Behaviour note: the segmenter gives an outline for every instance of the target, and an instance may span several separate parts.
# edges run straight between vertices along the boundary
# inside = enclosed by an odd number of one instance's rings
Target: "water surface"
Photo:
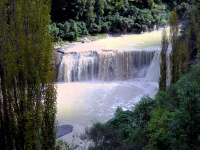
[[[71,83],[57,83],[58,89],[58,94],[57,107],[58,111],[57,113],[58,125],[67,124],[74,124],[84,126],[89,125],[96,121],[104,122],[112,118],[117,107],[121,107],[125,110],[129,109],[130,111],[139,100],[140,100],[143,95],[148,94],[152,97],[156,92],[158,86],[156,82],[146,82],[141,79],[139,80],[111,82],[104,83],[102,82],[93,82]]]

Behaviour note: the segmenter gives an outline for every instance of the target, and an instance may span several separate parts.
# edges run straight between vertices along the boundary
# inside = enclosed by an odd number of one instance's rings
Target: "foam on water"
[[[121,107],[125,110],[131,110],[138,101],[146,94],[147,94],[153,97],[157,91],[158,87],[160,56],[159,52],[161,48],[161,31],[154,31],[156,32],[134,35],[127,35],[115,38],[104,39],[94,42],[75,45],[74,47],[67,49],[60,64],[58,78],[59,81],[64,81],[69,83],[59,82],[57,85],[58,89],[57,90],[58,94],[57,101],[57,115],[58,125],[67,124],[74,124],[84,126],[92,124],[92,122],[97,121],[104,122],[112,118],[117,107]]]
[[[57,113],[58,125],[67,124],[76,124],[84,126],[92,124],[93,121],[97,121],[104,122],[111,118],[112,118],[117,107],[121,107],[125,110],[131,110],[134,106],[140,99],[143,95],[148,94],[152,96],[156,93],[158,84],[154,82],[147,82],[140,79],[140,81],[132,80],[133,81],[113,82],[106,83],[100,82],[93,82],[71,83],[57,83],[58,89],[58,96],[57,107],[58,111]]]

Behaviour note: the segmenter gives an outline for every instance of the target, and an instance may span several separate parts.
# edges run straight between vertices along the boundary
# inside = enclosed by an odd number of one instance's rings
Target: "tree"
[[[200,4],[199,1],[196,5],[196,9],[194,13],[195,16],[194,17],[192,21],[194,25],[195,29],[196,37],[196,45],[197,53],[197,57],[200,58],[200,24],[199,26],[200,22],[200,16],[199,18],[200,10]]]
[[[166,90],[166,86],[167,74],[167,58],[166,54],[167,56],[167,51],[169,43],[166,30],[165,28],[162,32],[162,38],[161,42],[162,46],[161,53],[160,52],[161,57],[160,72],[159,85],[159,89],[162,90]]]
[[[182,42],[180,42],[181,56],[180,62],[181,60],[180,66],[181,64],[180,68],[181,70],[180,69],[180,74],[184,74],[188,73],[189,69],[189,55],[190,57],[189,53],[189,49],[188,51],[189,47],[190,31],[189,29],[186,29],[185,34],[185,36]]]
[[[84,18],[87,25],[88,27],[90,25],[91,21],[92,20],[96,17],[94,13],[94,7],[95,1],[93,0],[87,0],[86,2],[86,6],[85,4],[86,8],[84,14]]]
[[[135,105],[134,112],[133,111],[135,125],[141,127],[143,129],[147,128],[148,122],[150,120],[150,116],[152,111],[155,107],[155,101],[147,95],[147,96],[142,97],[139,103]]]
[[[148,123],[148,136],[149,138],[148,149],[160,150],[161,149],[170,149],[170,143],[172,140],[171,136],[169,133],[170,124],[172,116],[172,112],[171,114],[169,111],[164,108],[157,107],[153,112],[152,112],[150,121]]]
[[[5,66],[4,57],[5,49],[4,49],[7,38],[7,34],[6,34],[8,30],[7,24],[7,20],[8,20],[6,12],[7,12],[6,2],[4,1],[0,1],[0,21],[1,19],[0,26],[0,84],[1,82],[0,87],[0,124],[0,149],[10,150],[13,149],[11,133],[11,129],[9,113],[8,108],[8,100],[6,92],[5,73]]]
[[[0,79],[0,133],[1,136],[0,140],[0,149],[8,150],[17,149],[15,150],[36,149],[54,149],[55,141],[55,135],[56,91],[54,84],[54,71],[51,66],[52,62],[53,49],[52,44],[52,37],[49,30],[50,18],[50,0],[19,0],[15,1],[1,0],[0,3]]]
[[[180,53],[178,45],[179,44],[178,41],[178,35],[179,31],[178,22],[178,17],[176,11],[176,9],[174,9],[170,14],[170,39],[172,47],[172,50],[170,55],[170,59],[171,75],[171,83],[175,83],[180,77]]]
[[[180,100],[180,106],[178,110],[177,108],[173,114],[173,118],[171,121],[170,135],[173,135],[171,143],[175,150],[176,149],[198,149],[200,145],[199,137],[200,135],[199,133],[200,129],[200,121],[199,119],[200,115],[199,111],[200,107],[200,100],[199,96],[200,92],[200,87],[198,83],[187,81],[191,79],[188,78],[184,78],[186,79],[183,87],[182,84],[178,86],[177,91],[178,89],[178,97]]]
[[[96,0],[94,4],[94,12],[96,13],[97,17],[103,17],[104,11],[105,0]]]
[[[77,20],[77,21],[81,19],[85,10],[86,1],[89,1],[87,0],[52,0],[51,20],[56,21],[63,22],[68,20],[69,19]]]

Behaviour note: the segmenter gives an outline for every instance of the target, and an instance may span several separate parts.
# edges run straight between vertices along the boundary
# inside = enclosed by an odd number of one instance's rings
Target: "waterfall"
[[[160,51],[157,51],[155,54],[153,59],[149,67],[148,67],[145,79],[149,81],[157,82],[159,81],[160,73],[160,64],[161,60],[160,55]]]
[[[95,80],[102,81],[125,80],[136,78],[142,78],[146,77],[151,80],[155,76],[159,79],[159,67],[160,59],[158,51],[128,51],[106,50],[100,51],[76,52],[70,52],[65,54],[62,58],[62,60],[59,66],[58,73],[58,81],[70,82],[87,81]]]

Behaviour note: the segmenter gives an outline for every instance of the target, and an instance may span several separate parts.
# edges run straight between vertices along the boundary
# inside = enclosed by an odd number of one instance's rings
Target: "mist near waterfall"
[[[125,110],[131,110],[134,106],[141,98],[145,94],[152,96],[156,93],[158,86],[156,82],[150,82],[131,80],[133,81],[112,82],[108,82],[104,83],[100,82],[64,83],[57,83],[58,89],[58,105],[57,103],[58,112],[57,117],[58,121],[58,125],[67,124],[76,124],[84,126],[89,125],[97,121],[104,122],[111,118],[112,118],[117,107],[121,107]]]
[[[112,50],[108,50],[110,51],[99,51],[101,52],[92,51],[75,53],[67,53],[64,55],[60,64],[58,75],[58,81],[70,82],[89,81],[120,81],[127,80],[135,78],[144,78],[146,74],[147,69],[150,65],[153,59],[156,52],[157,51],[120,51],[120,52]]]
[[[152,97],[155,95],[158,89],[158,83],[160,71],[159,69],[160,63],[161,35],[161,31],[155,31],[155,32],[138,35],[130,35],[114,38],[104,39],[93,42],[81,44],[81,43],[67,49],[62,56],[58,70],[58,77],[57,90],[58,94],[57,101],[57,115],[58,125],[68,124],[85,126],[97,121],[104,122],[112,118],[117,107],[121,107],[125,110],[129,110],[133,109],[135,104],[146,94],[150,95]],[[123,41],[121,45],[120,46],[119,41]]]
[[[135,104],[141,99],[141,97],[147,94],[153,97],[157,91],[158,87],[159,72],[160,56],[160,51],[125,51],[120,53],[114,52],[103,52],[98,54],[97,52],[71,53],[64,56],[59,68],[58,85],[58,104],[57,106],[58,110],[57,117],[59,125],[66,124],[77,124],[82,126],[91,125],[92,123],[97,121],[104,122],[112,118],[117,107],[121,107],[125,110],[129,110],[133,109]]]

